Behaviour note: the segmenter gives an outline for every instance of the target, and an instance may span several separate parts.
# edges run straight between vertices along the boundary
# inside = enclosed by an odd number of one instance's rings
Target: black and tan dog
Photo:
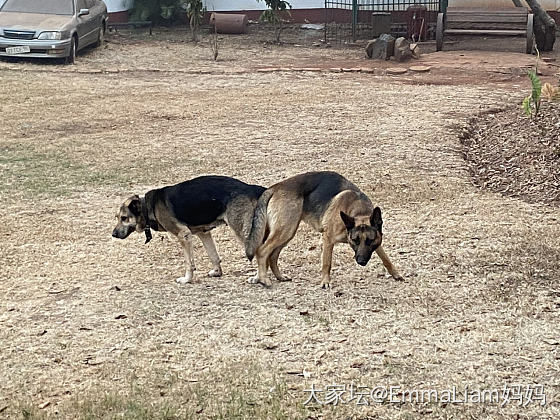
[[[217,277],[222,275],[221,262],[210,231],[221,224],[228,224],[239,240],[245,245],[251,228],[254,209],[260,196],[266,188],[260,186],[246,184],[234,178],[219,176],[203,176],[174,185],[148,191],[144,197],[133,196],[124,202],[117,215],[118,223],[111,236],[122,239],[127,237],[133,232],[146,232],[146,243],[152,239],[151,230],[168,232],[178,239],[183,248],[187,266],[185,276],[177,278],[177,282],[186,283],[192,281],[195,268],[192,247],[192,236],[196,235],[200,238],[214,268],[207,275]]]
[[[268,265],[279,282],[286,280],[279,271],[277,263],[280,252],[294,236],[302,219],[323,234],[322,259],[322,288],[329,287],[333,248],[336,243],[348,242],[355,253],[355,261],[364,267],[375,250],[392,277],[401,280],[402,278],[392,264],[382,248],[382,220],[380,207],[374,208],[369,198],[355,185],[336,172],[310,172],[295,176],[272,186],[261,195],[255,211],[251,233],[246,244],[246,254],[250,260],[256,255],[258,266],[257,276],[250,278],[251,283],[260,282],[266,286],[270,286],[267,276]]]

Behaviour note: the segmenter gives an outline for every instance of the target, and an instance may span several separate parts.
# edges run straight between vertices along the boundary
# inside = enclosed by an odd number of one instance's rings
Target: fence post
[[[356,36],[356,29],[358,18],[358,0],[352,0],[352,38],[353,42],[355,42],[357,37]]]
[[[325,12],[325,16],[324,31],[324,42],[326,46],[327,40],[327,33],[328,17],[327,0],[324,1]]]
[[[446,13],[446,10],[448,6],[448,0],[440,0],[440,9],[439,11],[443,13]]]

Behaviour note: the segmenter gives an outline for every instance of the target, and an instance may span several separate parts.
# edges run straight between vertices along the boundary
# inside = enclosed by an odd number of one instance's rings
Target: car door
[[[94,41],[97,41],[99,32],[101,30],[103,30],[103,26],[104,12],[105,8],[102,2],[98,0],[86,0],[86,3],[90,11],[91,16],[93,21],[94,35]]]
[[[81,49],[95,41],[97,38],[97,33],[95,30],[95,22],[91,13],[80,16],[80,10],[87,9],[89,10],[88,5],[86,0],[76,0],[77,29],[79,39],[78,44],[78,48]]]

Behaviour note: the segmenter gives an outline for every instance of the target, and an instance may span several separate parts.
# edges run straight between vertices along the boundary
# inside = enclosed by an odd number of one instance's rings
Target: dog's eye
[[[356,237],[355,239],[354,237],[354,241],[356,245],[359,245],[360,243],[360,237]]]
[[[123,216],[119,219],[121,219],[122,222],[123,220],[123,222],[127,220],[129,218],[127,216]]]
[[[372,244],[372,240],[368,238],[366,238],[365,243],[366,246],[370,246]]]

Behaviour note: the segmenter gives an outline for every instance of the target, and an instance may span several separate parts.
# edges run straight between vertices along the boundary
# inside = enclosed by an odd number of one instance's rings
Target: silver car
[[[0,56],[43,58],[65,58],[66,63],[74,63],[76,52],[91,44],[102,45],[107,23],[107,11],[105,3],[101,0],[0,0]]]

